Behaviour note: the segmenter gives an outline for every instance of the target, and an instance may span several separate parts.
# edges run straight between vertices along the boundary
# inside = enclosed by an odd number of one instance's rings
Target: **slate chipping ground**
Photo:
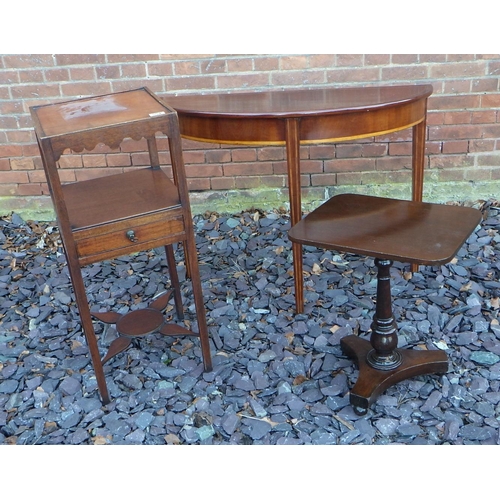
[[[418,273],[410,274],[408,265],[395,263],[392,270],[394,313],[400,329],[400,346],[418,349],[445,349],[451,362],[448,374],[416,377],[388,389],[363,417],[357,416],[348,403],[349,389],[357,379],[357,367],[340,352],[339,339],[346,334],[369,335],[376,287],[374,259],[304,247],[306,305],[304,314],[295,314],[290,243],[286,237],[290,215],[284,210],[268,212],[253,210],[227,216],[211,213],[194,217],[213,358],[214,370],[204,374],[198,339],[149,335],[104,366],[112,402],[105,406],[101,404],[56,228],[50,224],[25,221],[15,214],[0,219],[0,444],[331,444],[500,444],[500,296],[500,204],[493,200],[474,202],[485,218],[450,265],[420,268]],[[123,313],[146,305],[153,297],[168,287],[162,248],[83,268],[92,310],[113,310]],[[116,333],[113,327],[95,322],[103,355]],[[182,280],[187,322],[196,322],[188,280]],[[166,313],[174,314],[171,303]]]

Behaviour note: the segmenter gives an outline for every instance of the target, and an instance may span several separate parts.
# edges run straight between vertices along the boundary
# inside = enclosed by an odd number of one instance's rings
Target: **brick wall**
[[[0,198],[15,206],[20,199],[28,200],[47,199],[48,192],[29,113],[30,106],[146,86],[160,95],[201,91],[262,90],[270,88],[417,83],[431,83],[435,89],[429,103],[426,167],[426,183],[493,183],[500,180],[500,55],[253,55],[56,55],[0,55]],[[411,131],[405,131],[373,139],[301,147],[302,183],[306,192],[331,187],[408,183],[410,177]],[[284,147],[214,146],[185,140],[183,152],[191,191],[217,191],[264,188],[282,188],[286,193],[286,168]],[[68,154],[61,159],[62,177],[66,182],[85,179],[143,165],[147,162],[143,142],[126,141],[118,151],[100,145],[90,154]]]

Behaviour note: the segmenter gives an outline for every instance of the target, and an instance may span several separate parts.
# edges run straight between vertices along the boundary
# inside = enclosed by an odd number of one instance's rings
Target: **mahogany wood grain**
[[[262,92],[235,92],[223,94],[191,94],[163,97],[163,101],[178,111],[182,137],[198,141],[227,144],[286,145],[288,172],[288,183],[292,226],[302,218],[299,144],[310,144],[346,141],[386,134],[409,128],[413,131],[413,154],[412,161],[413,177],[412,200],[422,201],[427,100],[432,92],[432,85],[401,85],[403,86],[333,87],[309,89],[291,89]],[[302,250],[300,243],[293,243],[296,308],[297,312],[302,312],[304,307],[303,294]]]
[[[126,348],[130,343],[126,336],[141,336],[155,330],[199,335],[205,371],[212,369],[209,341],[186,177],[184,167],[177,114],[146,88],[30,108],[42,159],[57,218],[83,328],[86,337],[102,400],[106,403],[110,401],[102,364]],[[183,318],[179,281],[172,247],[173,243],[183,243],[187,266],[190,272],[199,332],[193,333],[184,328],[169,329],[163,324],[161,311],[154,309],[166,299],[153,301],[153,307],[133,311],[124,316],[106,313],[91,314],[80,267],[88,264],[164,245],[179,319]],[[68,150],[79,152],[93,149],[100,143],[116,149],[125,138],[147,139],[150,167],[91,180],[61,185],[57,163],[63,153]],[[117,323],[117,331],[125,336],[114,342],[105,356],[101,360],[92,320],[92,316],[105,321],[111,320]],[[158,132],[167,136],[172,168],[172,181],[165,173],[160,164],[156,138]]]
[[[350,394],[350,401],[357,413],[364,414],[379,394],[389,386],[412,376],[447,371],[447,357],[444,352],[434,351],[416,352],[398,349],[397,325],[393,314],[390,281],[390,270],[393,260],[405,262],[439,265],[450,261],[482,219],[481,211],[469,207],[433,204],[414,201],[397,200],[356,194],[344,194],[335,196],[306,216],[289,230],[289,237],[294,242],[312,246],[374,257],[378,271],[377,278],[376,308],[371,329],[370,341],[353,335],[342,338],[341,343],[342,351],[356,359],[359,367],[359,378]]]

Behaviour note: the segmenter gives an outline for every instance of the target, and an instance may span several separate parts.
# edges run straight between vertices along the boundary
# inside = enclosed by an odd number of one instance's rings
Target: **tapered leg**
[[[189,226],[186,230],[187,234],[187,239],[184,243],[184,248],[187,262],[189,263],[189,268],[191,272],[191,279],[199,331],[199,335],[203,357],[204,369],[208,372],[212,370],[212,364],[209,339],[204,302],[198,263],[193,229]]]
[[[286,149],[289,187],[289,194],[291,218],[291,226],[295,225],[302,218],[301,195],[300,156],[299,120],[294,118],[286,120]],[[303,258],[302,245],[298,243],[292,242],[292,250],[294,273],[294,278],[296,309],[296,313],[302,313],[304,309],[303,272]]]
[[[365,414],[369,407],[384,390],[401,381],[419,375],[435,373],[446,373],[448,369],[448,360],[446,354],[442,351],[427,351],[401,350],[397,349],[398,338],[396,325],[392,310],[390,283],[390,268],[392,264],[391,260],[374,259],[378,269],[376,310],[372,325],[372,333],[369,342],[354,335],[344,337],[341,341],[341,347],[345,354],[356,359],[359,369],[358,379],[350,394],[350,401],[356,413]]]
[[[110,400],[104,373],[103,367],[98,348],[97,341],[84,285],[82,274],[79,265],[67,258],[68,262],[68,266],[82,325],[89,349],[92,363],[96,377],[99,391],[103,404],[108,404]]]
[[[180,284],[178,276],[176,263],[174,254],[173,245],[166,245],[165,248],[169,274],[173,290],[177,316],[178,320],[183,320],[184,316],[182,300],[180,288]]]

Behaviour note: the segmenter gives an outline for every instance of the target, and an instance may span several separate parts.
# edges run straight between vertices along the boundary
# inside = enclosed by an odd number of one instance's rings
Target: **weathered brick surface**
[[[29,112],[30,106],[146,86],[159,94],[266,90],[272,88],[314,87],[327,85],[350,86],[431,83],[435,91],[429,100],[425,165],[439,182],[500,180],[500,54],[368,54],[261,55],[171,54],[11,54],[0,56],[0,196],[40,196],[48,193]],[[302,166],[301,185],[313,190],[323,186],[408,182],[411,178],[411,129],[388,135],[342,143],[305,145],[300,148]],[[269,187],[283,188],[287,185],[285,148],[280,146],[222,145],[183,140],[184,155],[190,190],[221,190]],[[75,154],[69,151],[60,160],[63,182],[70,182],[148,165],[146,142],[128,140],[115,150],[101,144],[92,151]],[[159,137],[160,159],[169,164],[168,142]]]

